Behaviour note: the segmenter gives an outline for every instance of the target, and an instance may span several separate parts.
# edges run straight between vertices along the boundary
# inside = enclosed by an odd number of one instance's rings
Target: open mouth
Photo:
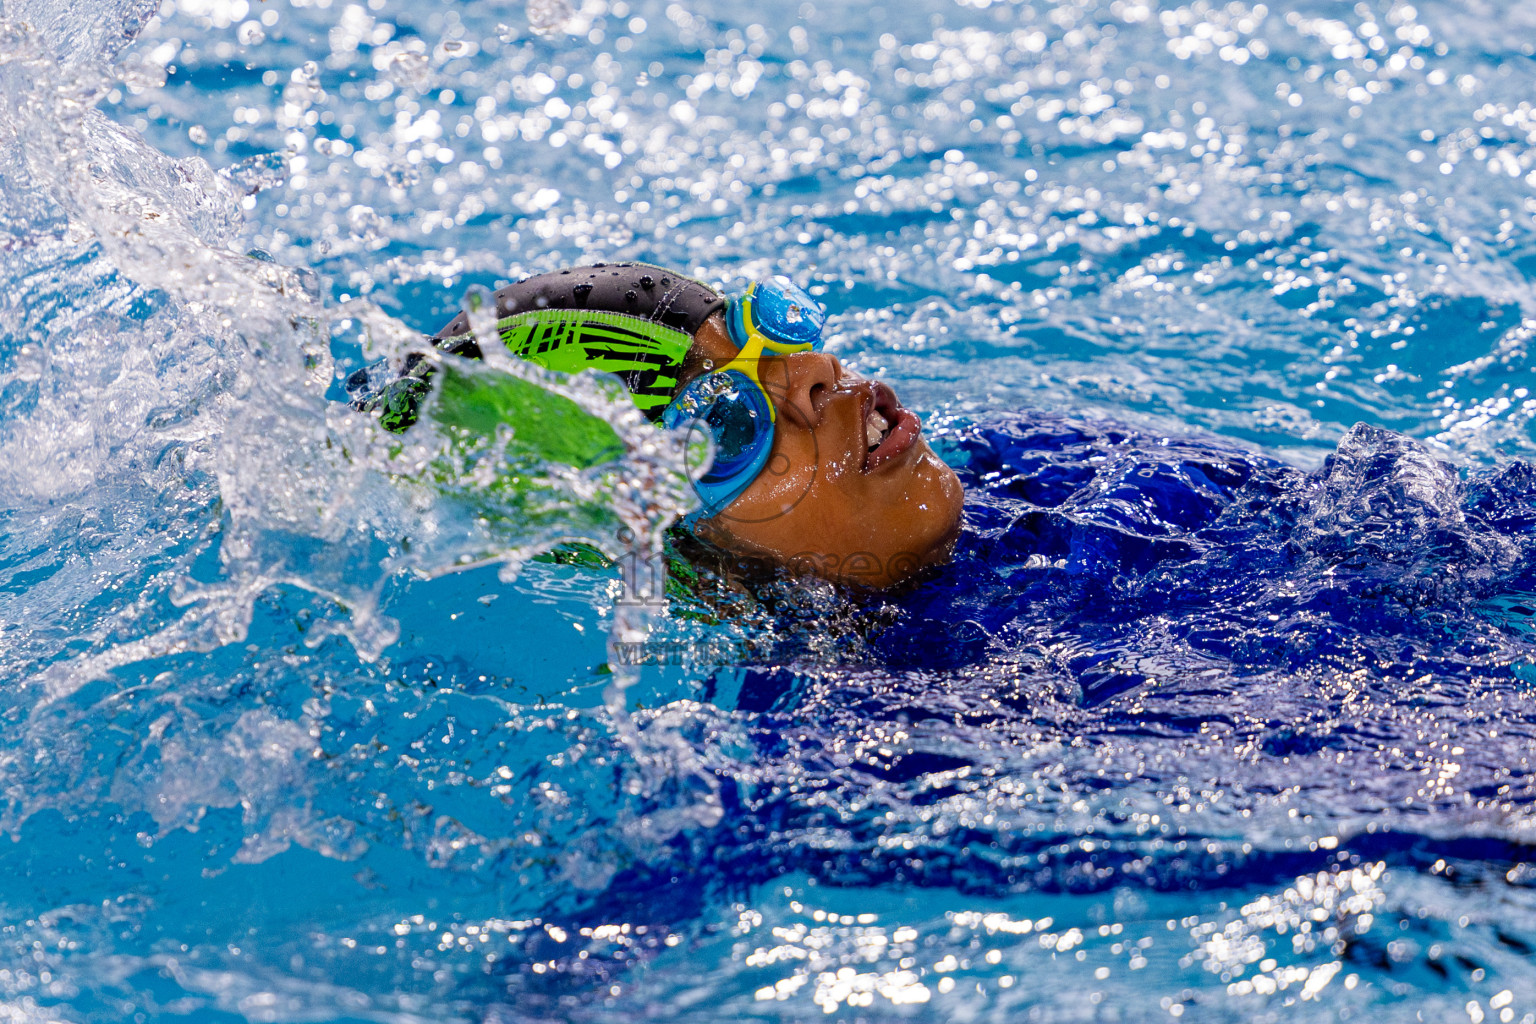
[[[903,408],[892,390],[884,383],[874,382],[866,399],[864,421],[866,449],[864,472],[869,472],[896,458],[911,448],[920,434],[921,422],[916,415]]]

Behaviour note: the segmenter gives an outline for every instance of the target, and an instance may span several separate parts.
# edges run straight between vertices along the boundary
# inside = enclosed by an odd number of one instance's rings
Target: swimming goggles
[[[772,449],[776,409],[758,374],[762,359],[821,349],[826,314],[804,290],[783,277],[751,284],[743,294],[730,300],[726,315],[727,329],[739,353],[724,367],[691,380],[662,412],[662,423],[669,428],[691,425],[703,431],[713,444],[714,458],[707,471],[692,481],[702,504],[687,521],[714,516],[742,494],[766,465]]]

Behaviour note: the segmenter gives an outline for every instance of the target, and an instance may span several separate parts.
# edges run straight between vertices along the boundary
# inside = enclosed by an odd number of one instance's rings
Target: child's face
[[[947,560],[959,525],[964,492],[954,472],[933,453],[921,436],[917,417],[903,410],[888,387],[848,374],[831,355],[808,352],[763,360],[758,373],[778,412],[769,464],[745,492],[719,514],[699,524],[698,534],[720,547],[826,577],[882,588],[897,583],[923,567]],[[736,352],[717,313],[696,334],[690,357],[691,370],[704,358],[723,366]],[[878,447],[871,451],[871,429],[884,425]]]

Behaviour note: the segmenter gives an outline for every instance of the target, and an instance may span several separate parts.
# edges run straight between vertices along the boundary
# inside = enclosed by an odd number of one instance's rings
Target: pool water
[[[1536,10],[1520,3],[781,2],[278,0],[0,0],[0,831],[0,1018],[21,1022],[154,1021],[1536,1021],[1536,626],[1536,408],[1528,350],[1536,323]],[[617,568],[536,554],[582,536],[618,560],[649,557],[688,498],[680,455],[594,382],[538,381],[609,420],[629,450],[616,468],[535,467],[510,504],[494,482],[517,430],[466,450],[427,428],[391,437],[345,405],[342,381],[363,364],[407,352],[481,289],[577,261],[652,260],[731,287],[776,271],[808,284],[829,310],[829,351],[894,385],[968,485],[965,529],[954,564],[908,592],[877,599],[781,580],[752,595],[678,594],[664,610],[632,606]]]

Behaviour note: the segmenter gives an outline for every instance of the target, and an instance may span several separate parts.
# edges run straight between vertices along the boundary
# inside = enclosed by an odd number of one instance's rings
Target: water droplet
[[[419,91],[425,91],[429,86],[431,78],[428,56],[423,53],[405,51],[394,55],[386,69],[386,77],[399,88],[409,87]]]
[[[568,0],[529,0],[527,10],[530,28],[535,32],[542,35],[549,35],[561,32],[574,15],[574,11]]]
[[[40,346],[31,343],[21,346],[14,359],[13,370],[15,378],[24,382],[35,382],[41,378],[47,361],[45,353]]]
[[[288,180],[289,172],[287,157],[279,152],[254,155],[219,172],[227,178],[246,196],[284,184]]]

